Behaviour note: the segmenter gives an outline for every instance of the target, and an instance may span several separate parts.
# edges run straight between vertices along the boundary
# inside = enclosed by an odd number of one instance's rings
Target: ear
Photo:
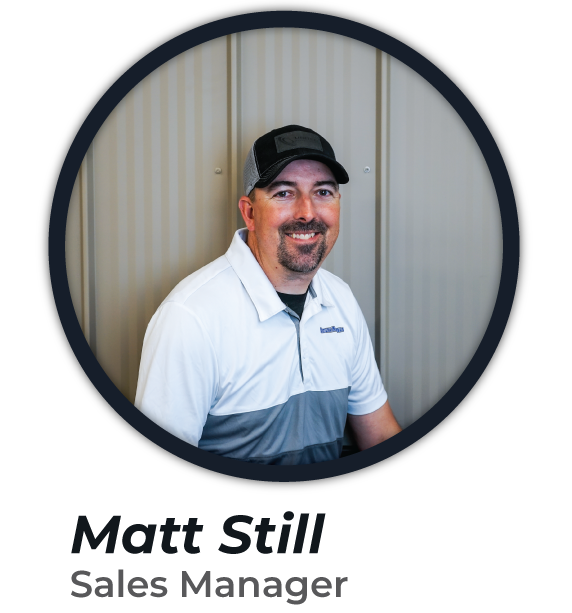
[[[254,219],[253,205],[250,199],[246,196],[242,196],[239,201],[238,206],[239,208],[247,228],[250,231],[254,231],[255,228]]]

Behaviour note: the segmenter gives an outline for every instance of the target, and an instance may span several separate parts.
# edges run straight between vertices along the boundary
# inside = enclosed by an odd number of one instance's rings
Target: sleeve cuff
[[[365,403],[348,403],[348,414],[355,415],[363,415],[371,413],[377,410],[383,406],[388,398],[387,393],[384,388],[377,396]]]

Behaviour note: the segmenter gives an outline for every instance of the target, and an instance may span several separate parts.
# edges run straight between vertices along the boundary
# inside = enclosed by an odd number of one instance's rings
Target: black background
[[[267,576],[349,576],[348,600],[369,591],[380,579],[380,568],[415,556],[416,564],[431,564],[433,551],[447,545],[450,556],[460,555],[479,533],[484,536],[482,518],[490,518],[492,502],[504,487],[499,479],[506,470],[506,436],[502,424],[506,409],[516,403],[504,366],[515,351],[514,314],[487,370],[461,405],[440,425],[413,446],[375,466],[341,477],[311,483],[263,483],[222,476],[186,463],[151,443],[123,421],[98,393],[80,367],[64,336],[50,292],[46,297],[46,312],[51,320],[45,350],[49,398],[56,399],[57,412],[50,412],[49,427],[59,423],[59,432],[51,448],[57,516],[61,524],[53,549],[68,556],[68,569],[57,573],[58,590],[69,595],[71,573],[80,568],[93,571],[93,576],[109,575],[124,567],[128,576],[169,576],[170,597],[179,593],[180,570],[188,570],[196,581],[209,568],[215,577],[244,575]],[[84,15],[80,27],[52,26],[44,32],[39,77],[45,102],[37,111],[50,155],[46,156],[48,203],[67,150],[85,117],[110,85],[140,58],[179,33],[229,14],[194,15],[170,11],[168,15],[156,14],[119,20],[114,16]],[[381,20],[364,11],[358,15],[340,15],[380,29],[424,55],[453,80],[474,104],[495,138],[512,177],[517,139],[513,111],[521,85],[516,59],[521,52],[517,40],[498,19],[494,26],[486,16],[465,15],[456,27],[432,14]],[[161,523],[169,516],[184,524],[190,516],[206,526],[200,556],[161,554],[158,537],[153,556],[121,556],[121,545],[113,557],[85,550],[80,556],[69,556],[77,515],[86,514],[97,531],[115,514],[123,515],[122,528],[132,523]],[[216,554],[224,518],[243,513],[256,518],[269,517],[278,525],[285,510],[327,514],[319,556],[263,556],[252,550],[238,557]]]

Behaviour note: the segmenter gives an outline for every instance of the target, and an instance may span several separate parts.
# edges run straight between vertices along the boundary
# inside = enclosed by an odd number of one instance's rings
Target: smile
[[[289,237],[300,240],[308,240],[314,237],[317,234],[314,232],[311,233],[303,234],[296,233],[288,234]]]

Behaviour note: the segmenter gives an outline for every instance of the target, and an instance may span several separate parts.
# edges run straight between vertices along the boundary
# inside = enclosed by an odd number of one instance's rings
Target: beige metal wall
[[[235,205],[242,191],[242,165],[252,141],[267,130],[291,123],[306,125],[325,135],[350,174],[350,183],[342,188],[341,236],[324,266],[350,283],[366,317],[391,402],[400,421],[406,426],[434,404],[468,363],[484,331],[496,296],[501,260],[500,220],[494,189],[480,152],[463,123],[438,93],[418,75],[389,56],[354,40],[311,30],[277,29],[247,32],[216,40],[177,56],[143,81],[121,102],[98,133],[82,167],[68,217],[67,248],[68,274],[78,317],[98,360],[126,398],[134,398],[141,347],[146,325],[158,305],[178,281],[226,251],[234,229],[242,225]]]
[[[382,218],[380,242],[383,262],[380,271],[382,325],[380,330],[382,353],[382,371],[390,389],[390,397],[402,423],[410,424],[441,398],[461,374],[473,355],[487,327],[498,289],[502,256],[502,242],[500,213],[494,187],[483,157],[465,124],[440,94],[422,78],[399,61],[386,56],[382,60],[382,103],[381,132],[384,136],[380,168]]]
[[[240,49],[241,81],[238,129],[241,159],[245,159],[251,145],[256,138],[274,128],[293,123],[310,127],[326,137],[350,176],[350,183],[341,187],[342,198],[340,236],[324,267],[350,284],[360,304],[372,336],[375,332],[375,230],[376,212],[375,173],[363,173],[366,166],[374,170],[376,159],[376,49],[351,39],[318,31],[294,29],[276,30],[271,29],[240,34],[238,43]]]

